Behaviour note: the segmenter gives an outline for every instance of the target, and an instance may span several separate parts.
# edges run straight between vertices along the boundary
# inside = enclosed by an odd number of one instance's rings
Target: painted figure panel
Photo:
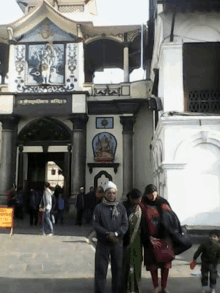
[[[92,143],[94,155],[94,160],[98,162],[112,162],[114,159],[115,154],[117,146],[117,141],[115,137],[110,133],[106,132],[102,132],[95,136]]]
[[[64,84],[65,80],[65,49],[64,44],[52,44],[49,43],[45,44],[36,44],[28,46],[28,55],[27,59],[28,65],[28,69],[27,84]]]

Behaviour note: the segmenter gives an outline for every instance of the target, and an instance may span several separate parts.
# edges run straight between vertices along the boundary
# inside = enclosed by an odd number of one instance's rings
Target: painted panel
[[[111,133],[105,132],[101,132],[103,133],[100,133],[93,138],[92,147],[93,145],[94,160],[98,162],[110,162],[114,160],[114,158],[117,146],[117,141],[115,137]]]
[[[20,41],[21,42],[43,42],[48,41],[46,42],[59,41],[76,41],[77,37],[69,34],[63,30],[58,27],[47,18],[46,18],[37,26],[24,35]]]
[[[113,129],[114,127],[114,118],[112,117],[97,117],[96,120],[96,128],[99,129]]]
[[[28,54],[27,59],[28,67],[27,84],[63,84],[65,79],[65,63],[64,44],[36,44],[28,46]]]
[[[52,44],[49,43],[45,44],[34,44],[27,46],[27,59],[26,56],[26,45],[15,45],[15,66],[16,76],[14,81],[16,85],[15,90],[20,93],[55,93],[72,92],[78,88],[78,76],[79,72],[78,67],[78,44],[73,43],[63,44]]]

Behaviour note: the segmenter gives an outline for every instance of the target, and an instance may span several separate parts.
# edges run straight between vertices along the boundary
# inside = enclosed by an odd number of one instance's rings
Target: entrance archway
[[[20,132],[17,138],[17,145],[19,146],[18,175],[17,184],[27,191],[31,188],[40,188],[41,190],[46,179],[46,166],[49,161],[55,162],[59,167],[64,177],[64,192],[67,197],[70,193],[70,170],[71,154],[67,146],[71,144],[71,131],[65,124],[58,120],[48,117],[43,117],[35,120],[26,125]]]

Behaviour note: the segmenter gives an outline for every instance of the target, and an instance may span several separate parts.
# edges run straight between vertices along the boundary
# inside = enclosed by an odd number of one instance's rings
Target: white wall
[[[183,224],[194,225],[220,225],[220,154],[220,118],[217,116],[203,116],[191,117],[176,116],[172,117],[161,118],[153,142],[153,155],[155,163],[154,172],[154,176],[157,182],[161,180],[160,175],[164,182],[164,189],[161,195],[168,199],[174,211],[176,212]],[[162,143],[162,157],[161,154],[161,141]]]
[[[146,104],[138,113],[134,127],[134,184],[134,188],[138,188],[143,193],[147,184],[153,183],[153,169],[151,157],[150,147],[151,141],[153,134],[153,123],[152,112]]]

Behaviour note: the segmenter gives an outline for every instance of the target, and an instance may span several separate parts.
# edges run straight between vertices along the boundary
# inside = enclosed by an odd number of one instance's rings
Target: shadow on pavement
[[[32,279],[0,278],[1,292],[8,293],[40,293],[38,292],[47,293],[56,293],[60,292],[65,293],[81,293],[90,293],[94,292],[93,286],[94,286],[94,278],[84,278],[62,279]],[[168,288],[170,293],[198,293],[201,291],[200,278],[180,278],[170,278],[168,281]],[[152,283],[150,278],[143,278],[142,281],[142,293],[148,293],[153,292],[153,288]],[[111,293],[111,283],[109,278],[108,280],[106,293]]]
[[[75,220],[74,218],[66,217],[65,220],[64,224],[54,224],[54,235],[59,236],[74,236],[85,237],[88,235],[92,228],[92,224],[84,224],[80,226],[76,225],[75,224]],[[17,218],[14,222],[14,234],[36,235],[40,235],[42,230],[42,226],[41,224],[30,226],[29,220],[29,216],[30,215],[26,214],[23,220],[17,220]],[[0,234],[9,234],[10,230],[8,229],[0,229]]]

